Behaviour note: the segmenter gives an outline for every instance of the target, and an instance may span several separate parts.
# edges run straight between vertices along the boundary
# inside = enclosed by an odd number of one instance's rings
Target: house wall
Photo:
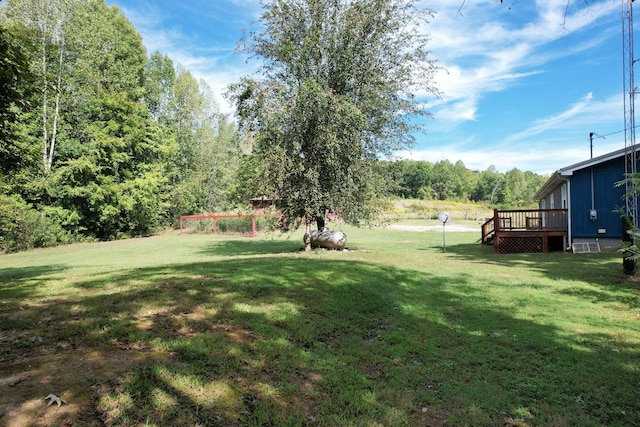
[[[566,200],[563,200],[562,186],[566,184],[563,184],[557,187],[544,198],[539,201],[539,209],[565,209],[569,207],[566,204]]]
[[[571,178],[571,213],[572,234],[573,238],[611,238],[622,239],[622,221],[619,213],[613,211],[624,206],[624,197],[625,190],[624,186],[616,187],[615,183],[621,181],[624,177],[624,157],[616,159],[574,172]],[[593,221],[589,214],[593,207],[597,213],[597,218]],[[592,170],[593,172],[593,187],[592,184]]]

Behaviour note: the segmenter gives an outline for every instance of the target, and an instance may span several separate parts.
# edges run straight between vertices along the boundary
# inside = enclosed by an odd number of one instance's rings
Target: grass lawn
[[[453,425],[494,426],[640,426],[640,299],[638,282],[624,277],[619,254],[494,255],[492,248],[478,244],[480,233],[446,233],[446,253],[442,248],[442,233],[344,227],[351,251],[302,251],[301,233],[250,238],[209,235],[180,235],[174,232],[148,238],[61,247],[0,256],[0,425],[227,426],[430,426]],[[47,406],[49,393],[66,400]]]

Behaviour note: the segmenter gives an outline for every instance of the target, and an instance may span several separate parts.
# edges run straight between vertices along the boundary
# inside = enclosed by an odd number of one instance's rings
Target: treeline
[[[146,52],[139,33],[117,7],[108,7],[103,0],[8,0],[0,3],[0,252],[92,239],[104,240],[143,235],[175,225],[180,215],[246,208],[250,198],[260,194],[261,183],[255,180],[256,157],[244,154],[234,122],[220,112],[210,87],[164,54]],[[429,199],[462,199],[512,206],[527,205],[545,178],[515,169],[502,175],[492,168],[482,172],[469,171],[462,163],[405,161],[379,162],[379,171],[387,184],[380,187],[380,195]]]
[[[235,171],[240,158],[239,140],[233,123],[220,113],[211,90],[204,81],[198,81],[191,73],[160,53],[147,54],[140,35],[117,7],[108,7],[103,0],[11,0],[1,3],[0,52],[1,105],[0,118],[0,251],[48,245],[80,239],[109,239],[147,234],[161,227],[170,226],[180,214],[227,209],[227,197],[235,184]]]
[[[504,173],[500,173],[492,166],[484,171],[475,171],[467,169],[460,160],[454,164],[447,160],[432,163],[423,161],[405,160],[391,162],[381,162],[380,167],[382,175],[386,177],[388,194],[396,197],[438,200],[455,200],[487,203],[494,206],[516,208],[533,206],[534,202],[533,196],[545,182],[548,178],[529,171],[524,172],[514,168]]]

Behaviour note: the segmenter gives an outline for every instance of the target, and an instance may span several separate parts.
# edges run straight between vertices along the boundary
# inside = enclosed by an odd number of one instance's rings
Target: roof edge
[[[533,199],[536,200],[540,200],[544,198],[554,190],[563,180],[562,176],[559,171],[555,171],[549,178],[538,191],[534,194]]]
[[[624,156],[628,149],[624,148],[603,155],[580,162],[558,169],[533,196],[534,200],[541,200],[549,194],[563,181],[568,177],[572,176],[576,171],[594,166],[620,157]],[[640,151],[640,144],[636,144],[634,148],[635,153]]]

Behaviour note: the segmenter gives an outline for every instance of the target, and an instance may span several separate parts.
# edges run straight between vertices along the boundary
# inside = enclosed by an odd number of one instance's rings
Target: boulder
[[[310,232],[308,236],[306,232],[302,242],[307,242],[307,238],[310,237],[311,247],[314,248],[339,249],[344,249],[346,245],[347,239],[346,234],[341,231],[331,231],[326,227],[324,227],[320,230],[315,230]]]

